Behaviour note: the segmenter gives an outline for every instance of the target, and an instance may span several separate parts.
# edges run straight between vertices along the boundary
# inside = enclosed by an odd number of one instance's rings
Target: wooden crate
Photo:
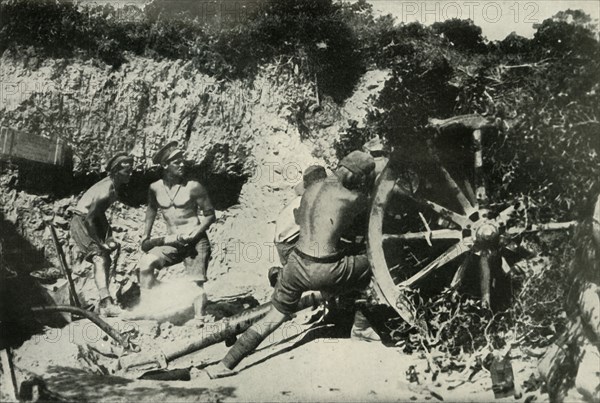
[[[39,162],[40,163],[66,167],[71,165],[71,160],[72,156],[70,148],[65,142],[57,137],[53,139],[47,138],[37,135],[15,130],[4,126],[0,126],[0,159],[22,160]]]

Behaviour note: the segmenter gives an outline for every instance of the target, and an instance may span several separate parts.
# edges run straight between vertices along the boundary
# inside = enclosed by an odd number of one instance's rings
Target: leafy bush
[[[415,308],[415,316],[419,325],[414,329],[401,320],[395,319],[388,320],[387,325],[391,329],[390,338],[403,347],[405,352],[417,351],[424,348],[429,349],[435,348],[440,352],[455,356],[463,352],[470,353],[477,352],[487,345],[493,348],[502,348],[504,343],[500,329],[505,326],[500,320],[490,322],[493,317],[491,311],[482,307],[479,301],[459,294],[455,291],[447,289],[435,297],[425,300],[416,292],[412,297]]]
[[[600,174],[598,130],[600,95],[597,73],[600,69],[600,46],[593,33],[585,26],[586,18],[576,14],[581,24],[573,24],[560,19],[550,19],[543,22],[532,40],[510,35],[502,42],[489,44],[487,52],[472,52],[481,45],[480,31],[469,22],[448,21],[430,28],[414,24],[395,27],[386,34],[389,43],[381,48],[379,65],[392,68],[392,78],[387,82],[376,103],[378,110],[369,115],[370,130],[380,135],[390,144],[405,152],[406,157],[414,156],[424,147],[430,134],[425,128],[428,117],[445,118],[453,115],[478,112],[502,121],[500,132],[488,136],[484,158],[490,174],[486,177],[494,200],[510,200],[520,195],[528,195],[535,205],[543,206],[540,219],[571,219],[577,216],[576,206],[590,196]],[[464,40],[462,48],[440,40],[434,33],[443,31],[446,36],[454,35]]]
[[[482,32],[481,28],[477,26],[470,20],[463,20],[454,18],[446,21],[434,23],[431,28],[437,35],[442,35],[454,46],[458,49],[465,51],[480,52],[485,52],[487,49],[483,41]]]
[[[119,45],[117,41],[113,39],[108,39],[98,43],[97,52],[98,58],[102,60],[106,63],[110,65],[114,68],[120,67],[126,60],[121,51]]]
[[[425,130],[428,117],[449,117],[453,111],[457,90],[450,82],[454,71],[447,56],[440,48],[439,39],[434,37],[429,29],[417,23],[397,27],[387,35],[390,42],[382,48],[378,63],[381,67],[391,68],[392,73],[375,104],[377,109],[369,113],[368,120],[372,132],[378,134],[391,146],[396,148],[404,158],[421,155],[425,142],[429,135]]]
[[[516,34],[514,31],[498,44],[498,51],[505,54],[521,54],[529,52],[531,49],[531,41],[526,38]]]
[[[90,57],[96,57],[116,68],[126,61],[124,51],[156,58],[193,60],[196,67],[202,72],[222,78],[237,78],[252,77],[260,63],[267,62],[283,55],[296,59],[306,75],[318,82],[320,92],[340,102],[350,94],[364,70],[360,47],[352,29],[347,22],[341,6],[329,0],[270,0],[264,3],[248,3],[242,9],[225,1],[214,3],[214,9],[205,2],[177,2],[158,0],[148,5],[143,13],[130,6],[122,9],[116,9],[109,5],[89,7],[51,1],[11,0],[0,3],[0,12],[4,22],[0,31],[0,51],[31,45],[44,55],[55,57],[70,57],[77,53]]]
[[[359,49],[359,44],[351,28],[345,19],[342,7],[329,0],[271,0],[262,5],[249,22],[249,32],[252,46],[256,47],[259,55],[265,60],[277,55],[287,55],[304,62],[298,64],[304,67],[304,73],[316,79],[321,92],[340,102],[352,93],[354,86],[364,71],[364,66]]]
[[[416,23],[389,28],[379,37],[381,50],[373,56],[378,66],[391,68],[392,74],[376,102],[377,109],[370,113],[366,130],[382,136],[386,143],[395,148],[395,155],[414,167],[427,160],[427,141],[435,135],[426,127],[428,117],[445,118],[458,114],[481,113],[497,123],[498,129],[484,133],[484,164],[489,197],[494,202],[511,201],[526,195],[531,209],[529,219],[534,222],[563,221],[586,216],[590,199],[599,193],[600,163],[598,133],[600,126],[600,85],[596,76],[600,68],[600,46],[589,26],[589,19],[572,11],[568,19],[563,15],[544,21],[532,40],[511,34],[501,42],[485,44],[481,38],[481,31],[470,22],[451,21],[428,27]],[[569,241],[571,234],[531,239],[540,253],[551,259],[536,267],[526,266],[525,274],[513,277],[514,304],[510,309],[494,316],[476,301],[449,291],[426,300],[417,294],[413,297],[421,325],[418,329],[411,329],[399,320],[391,321],[392,338],[408,351],[434,349],[456,357],[464,351],[479,351],[487,345],[493,349],[502,348],[508,339],[543,348],[555,340],[566,325],[565,302],[573,281],[568,277],[576,243]]]
[[[334,141],[333,147],[335,151],[336,157],[340,160],[351,152],[357,150],[361,150],[363,146],[369,139],[373,137],[369,130],[366,128],[359,128],[356,121],[350,121],[350,127],[340,134],[340,137]]]
[[[90,45],[86,29],[87,18],[71,5],[49,1],[13,1],[0,2],[0,53],[15,44],[26,47],[31,46],[44,51],[45,55],[61,57],[70,55],[76,48],[85,49]]]

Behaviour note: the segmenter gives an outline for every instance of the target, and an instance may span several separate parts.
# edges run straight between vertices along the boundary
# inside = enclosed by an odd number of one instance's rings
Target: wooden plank
[[[65,166],[70,163],[69,159],[70,155],[68,151],[69,147],[65,142],[57,137],[52,139],[16,130],[6,127],[0,127],[0,158],[33,161],[46,164]]]
[[[482,116],[478,114],[469,114],[465,115],[461,115],[452,117],[447,119],[443,119],[429,118],[428,120],[429,126],[439,129],[447,129],[447,128],[455,125],[460,126],[473,130],[480,130],[480,129],[493,126],[493,122]]]
[[[10,155],[11,150],[14,137],[14,133],[11,131],[6,127],[0,127],[0,155],[3,154]]]

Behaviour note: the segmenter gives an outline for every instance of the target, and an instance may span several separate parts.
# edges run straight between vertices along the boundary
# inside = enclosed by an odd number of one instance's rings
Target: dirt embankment
[[[265,274],[270,266],[279,264],[272,242],[275,218],[283,206],[295,196],[293,188],[301,179],[302,169],[316,163],[332,168],[336,162],[332,143],[351,120],[362,121],[374,95],[383,87],[388,73],[384,71],[368,71],[352,98],[340,107],[327,100],[316,101],[314,84],[294,74],[293,65],[265,65],[253,81],[220,82],[195,72],[191,63],[163,62],[134,58],[117,72],[99,67],[91,61],[18,59],[3,55],[0,81],[10,84],[0,107],[0,125],[46,136],[60,136],[72,144],[75,156],[75,178],[48,176],[56,182],[49,185],[44,171],[38,167],[4,165],[1,176],[0,217],[2,224],[3,266],[22,277],[31,271],[50,290],[65,284],[46,221],[54,221],[69,265],[74,269],[79,295],[84,304],[93,304],[97,298],[90,266],[76,261],[76,252],[69,236],[70,207],[74,206],[81,193],[99,178],[98,174],[111,152],[124,149],[136,156],[136,178],[140,182],[128,191],[145,193],[145,186],[160,174],[149,167],[152,154],[166,141],[175,139],[184,144],[195,175],[206,181],[217,206],[217,221],[208,232],[214,252],[209,267],[208,293],[211,301],[247,293],[260,302],[266,301],[271,293]],[[70,338],[59,337],[57,342],[46,343],[57,330],[61,335],[71,328],[45,329],[44,333],[26,342],[16,353],[17,365],[26,371],[46,375],[51,367],[67,380],[69,371],[81,378],[91,368],[84,354]],[[109,211],[109,219],[122,246],[110,292],[117,297],[135,289],[139,242],[143,228],[143,195],[134,195],[132,204],[116,203]],[[159,279],[177,278],[182,268],[178,265],[160,274]],[[182,330],[164,327],[163,323],[152,336],[172,335]],[[210,389],[201,389],[197,397],[216,398],[224,394],[209,395]],[[94,390],[103,381],[91,374],[90,383]],[[160,219],[155,226],[155,232],[165,231]],[[147,386],[148,396],[156,397],[155,390]],[[220,346],[213,359],[224,352]],[[29,301],[33,306],[44,301]],[[116,393],[109,386],[106,393]]]
[[[143,219],[145,192],[150,181],[160,174],[150,168],[152,154],[168,140],[177,140],[184,144],[195,176],[206,182],[217,207],[217,221],[208,232],[214,249],[209,271],[212,280],[228,273],[226,290],[216,284],[214,292],[228,294],[245,290],[259,290],[264,287],[266,270],[279,262],[271,242],[277,213],[294,195],[293,186],[301,180],[301,172],[308,165],[318,163],[331,167],[336,162],[332,144],[351,119],[362,122],[372,98],[383,86],[388,72],[372,71],[367,73],[353,96],[342,107],[316,97],[314,83],[295,73],[291,64],[264,65],[253,81],[219,81],[195,71],[192,63],[179,61],[157,61],[134,57],[115,72],[90,60],[39,59],[33,56],[15,58],[5,53],[2,58],[0,81],[6,84],[0,114],[0,125],[46,136],[59,136],[73,145],[77,179],[49,185],[40,172],[20,167],[18,173],[4,171],[1,195],[2,219],[6,225],[13,262],[19,263],[23,243],[27,243],[39,258],[27,265],[26,271],[43,270],[43,275],[58,276],[58,262],[45,221],[54,219],[70,265],[75,266],[75,251],[68,234],[69,208],[75,204],[79,195],[94,182],[111,153],[120,150],[130,151],[136,158],[136,173],[130,190],[132,205],[116,204],[109,212],[116,236],[123,244],[121,256],[116,265],[116,282],[111,285],[113,295],[126,291],[137,281],[135,276]],[[83,299],[92,303],[96,295],[90,281],[83,288]],[[76,268],[83,278],[89,276],[89,267]],[[159,221],[155,231],[163,231],[163,224]],[[267,291],[257,297],[266,299]]]

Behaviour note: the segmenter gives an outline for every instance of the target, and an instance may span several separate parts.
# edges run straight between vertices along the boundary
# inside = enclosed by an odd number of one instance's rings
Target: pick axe
[[[57,234],[53,223],[48,223],[49,228],[53,239],[57,254],[59,258],[60,265],[63,273],[67,279],[69,287],[69,294],[70,304],[81,309],[81,305],[78,299],[73,279],[72,280],[71,272],[67,264],[64,252],[59,242]]]

